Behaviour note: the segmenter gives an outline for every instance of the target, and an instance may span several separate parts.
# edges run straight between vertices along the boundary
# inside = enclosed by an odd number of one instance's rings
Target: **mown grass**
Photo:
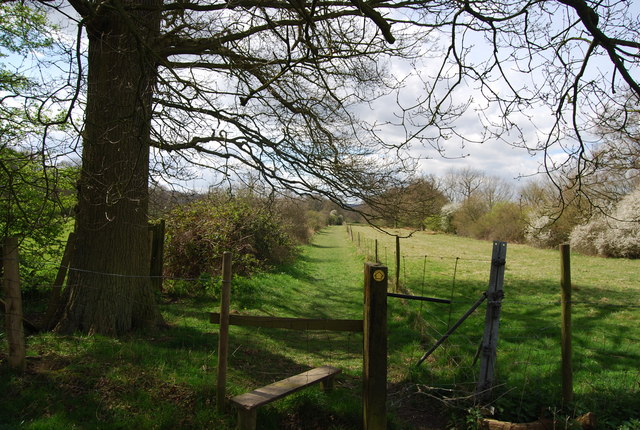
[[[28,337],[29,367],[24,375],[13,375],[6,369],[6,341],[0,348],[0,429],[90,429],[235,428],[234,413],[217,414],[215,402],[217,326],[208,323],[208,312],[217,310],[218,302],[204,293],[200,296],[165,299],[162,310],[169,329],[116,339],[94,336],[62,336],[46,333]],[[561,409],[559,381],[559,253],[509,244],[498,358],[497,406],[500,418],[526,422],[543,414],[577,414],[591,410],[599,416],[602,428],[632,428],[640,417],[639,313],[640,288],[636,279],[640,262],[573,256],[574,308],[575,403]],[[389,320],[389,428],[443,428],[448,423],[464,429],[466,410],[472,403],[462,398],[474,391],[478,365],[472,362],[482,334],[485,307],[481,307],[460,329],[419,368],[414,363],[487,287],[492,243],[448,236],[417,233],[402,242],[401,285],[407,291],[428,296],[453,299],[453,306],[390,299]],[[260,429],[361,429],[361,335],[231,327],[228,385],[228,395],[238,394],[318,365],[329,364],[344,369],[333,392],[325,395],[316,386],[259,409]],[[390,277],[394,279],[394,239],[361,225],[352,229],[362,235],[359,251],[341,226],[321,231],[294,264],[254,278],[233,280],[232,313],[329,318],[360,318],[362,314],[362,290],[364,238],[379,240],[379,254],[390,267]]]

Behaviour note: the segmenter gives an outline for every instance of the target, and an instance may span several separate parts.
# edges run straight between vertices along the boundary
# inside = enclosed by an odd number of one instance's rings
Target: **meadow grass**
[[[99,336],[61,336],[48,332],[28,337],[28,369],[24,375],[14,375],[6,369],[6,341],[0,348],[0,429],[88,429],[235,428],[233,411],[218,415],[215,400],[218,327],[208,322],[208,312],[219,310],[217,299],[203,291],[200,295],[164,298],[161,306],[168,328],[157,332],[137,334],[116,339]],[[640,420],[640,405],[638,365],[640,356],[638,261],[573,256],[575,403],[563,406],[560,401],[559,292],[559,252],[509,244],[498,354],[496,402],[500,418],[526,422],[544,414],[576,415],[586,411],[596,412],[604,428],[633,428]],[[474,423],[464,417],[472,404],[466,397],[474,392],[478,365],[473,361],[483,332],[484,305],[419,368],[415,362],[487,288],[492,243],[444,235],[417,233],[401,242],[401,287],[409,293],[454,300],[452,305],[389,299],[389,429],[442,428],[448,423],[462,429]],[[263,429],[361,429],[362,334],[231,327],[227,396],[235,395],[325,363],[343,369],[333,392],[326,394],[314,386],[260,409],[258,420]],[[233,278],[231,312],[244,314],[325,318],[361,318],[364,253],[374,250],[364,242],[379,240],[379,256],[390,268],[390,279],[394,279],[394,238],[364,226],[353,226],[353,232],[362,236],[359,249],[344,226],[321,230],[295,263],[252,278]]]
[[[599,416],[601,428],[639,428],[640,401],[640,260],[606,259],[573,253],[571,259],[573,292],[572,299],[574,403],[562,406],[561,394],[560,315],[560,258],[558,250],[543,250],[517,244],[508,244],[504,286],[505,296],[502,307],[498,351],[496,404],[502,417],[516,421],[530,420],[545,414],[563,413],[573,415],[593,411]],[[427,347],[478,298],[488,285],[492,243],[453,236],[418,232],[400,240],[401,255],[400,282],[402,288],[415,294],[453,299],[453,306],[434,304],[425,305],[406,303],[407,313],[417,312],[424,321],[423,350]],[[433,387],[446,388],[472,386],[477,377],[477,367],[473,363],[482,335],[485,307],[481,307],[447,342],[446,347],[436,351],[416,378],[419,382]],[[360,248],[372,258],[377,239],[379,258],[390,266],[390,278],[395,279],[395,238],[364,226],[352,226],[354,244],[360,235]],[[406,237],[407,231],[392,232]]]

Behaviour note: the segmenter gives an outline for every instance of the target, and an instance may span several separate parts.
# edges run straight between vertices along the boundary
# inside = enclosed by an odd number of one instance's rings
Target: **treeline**
[[[444,177],[427,176],[414,179],[406,185],[385,190],[375,200],[380,203],[374,207],[358,206],[352,211],[340,207],[325,197],[278,194],[254,184],[195,193],[153,186],[149,189],[150,220],[165,219],[167,228],[165,275],[174,278],[198,278],[204,273],[213,276],[220,267],[219,256],[226,250],[234,252],[237,273],[249,274],[292,260],[300,244],[307,243],[312,234],[327,225],[363,221],[360,213],[369,214],[367,220],[381,227],[407,228],[456,234],[481,239],[525,243],[540,247],[554,247],[569,240],[574,249],[585,253],[610,257],[640,258],[640,192],[635,184],[618,180],[592,182],[592,198],[580,197],[573,188],[545,179],[530,181],[519,187],[475,169],[468,168],[449,172]],[[72,165],[54,164],[41,154],[27,154],[4,147],[0,153],[0,228],[3,236],[17,236],[21,242],[21,272],[26,288],[47,284],[55,275],[55,265],[59,263],[67,232],[72,231],[78,169]]]
[[[406,186],[385,191],[381,199],[389,202],[390,210],[378,212],[377,223],[382,227],[402,227],[448,233],[480,239],[525,243],[538,247],[555,247],[561,243],[570,242],[575,250],[588,254],[612,257],[640,258],[640,190],[635,184],[607,183],[601,180],[597,183],[583,184],[579,194],[567,181],[554,181],[547,177],[531,180],[519,187],[514,187],[512,183],[500,178],[488,175],[478,169],[466,168],[452,171],[443,177],[427,176],[416,179]],[[616,193],[610,191],[616,185]]]

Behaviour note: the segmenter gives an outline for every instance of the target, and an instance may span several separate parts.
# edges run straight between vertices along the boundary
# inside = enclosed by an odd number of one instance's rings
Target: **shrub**
[[[560,244],[568,241],[571,233],[576,226],[580,224],[582,217],[580,209],[572,206],[568,206],[562,211],[553,212],[552,208],[544,210],[535,210],[529,213],[527,217],[527,225],[525,229],[525,236],[526,240],[530,245],[542,248],[549,248],[556,247]]]
[[[460,208],[462,204],[456,203],[450,203],[445,205],[441,209],[439,219],[439,225],[437,230],[447,233],[455,233],[456,231],[455,227],[453,223],[453,218],[455,214]]]
[[[234,273],[245,275],[285,262],[292,258],[295,252],[295,242],[287,232],[279,214],[258,199],[223,198],[211,196],[171,211],[167,220],[167,233],[165,251],[165,275],[182,278],[198,278],[204,273],[218,275],[221,270],[221,260],[223,252],[228,251],[233,252]]]
[[[463,202],[457,209],[453,215],[451,222],[454,228],[456,233],[463,236],[474,237],[474,233],[475,225],[480,218],[486,214],[489,210],[486,202],[479,198],[476,198],[472,196]]]
[[[525,221],[519,206],[515,203],[511,202],[500,202],[493,206],[491,210],[483,215],[469,227],[472,236],[478,239],[497,240],[520,243],[524,241],[525,231]]]
[[[610,218],[600,214],[586,224],[575,228],[571,234],[571,245],[575,250],[588,254],[610,257],[635,258],[640,258],[640,189],[624,197],[618,204]]]
[[[307,210],[300,200],[289,198],[277,200],[274,208],[278,213],[279,218],[283,228],[291,238],[301,244],[308,243],[312,235],[317,230],[311,226]]]
[[[55,264],[59,264],[64,246],[65,234],[71,224],[70,214],[75,203],[75,185],[77,170],[68,166],[51,166],[39,156],[4,147],[0,149],[0,224],[0,237],[17,237],[20,242],[20,273],[23,289],[29,291],[35,289],[39,284],[50,285],[56,273]]]
[[[344,221],[344,217],[340,214],[338,212],[336,209],[330,211],[328,221],[328,225],[342,225]]]

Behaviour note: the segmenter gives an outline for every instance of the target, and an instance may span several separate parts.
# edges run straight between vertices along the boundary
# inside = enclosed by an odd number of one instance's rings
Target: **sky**
[[[513,182],[516,187],[519,182],[518,178],[527,178],[539,171],[542,160],[541,155],[533,155],[524,149],[516,148],[508,144],[508,137],[503,140],[488,140],[483,143],[466,143],[462,147],[462,142],[455,138],[444,143],[447,157],[443,157],[436,151],[428,146],[414,145],[410,153],[423,159],[419,162],[419,173],[444,176],[448,171],[468,167],[480,170],[491,176],[496,176]],[[383,121],[389,118],[395,105],[395,100],[381,99],[370,109],[364,107],[357,111],[359,117],[370,123]],[[482,126],[478,119],[477,106],[472,106],[456,125],[456,131],[467,136],[477,135]],[[409,104],[411,97],[419,97],[423,90],[419,81],[408,80],[404,94]],[[523,117],[522,126],[527,142],[536,142],[541,136],[541,132],[535,129]],[[186,187],[204,189],[211,182],[210,173],[203,171],[198,173],[202,179],[185,182]],[[384,139],[393,142],[398,142],[404,140],[404,131],[397,129],[389,129],[383,135]],[[402,76],[408,72],[408,65],[395,61],[389,65],[391,75]],[[553,120],[549,113],[542,110],[529,112],[544,129],[544,124]],[[426,61],[420,66],[428,69],[429,65]],[[489,111],[488,116],[498,115]],[[438,65],[437,59],[431,63]],[[477,42],[481,53],[480,42]]]

